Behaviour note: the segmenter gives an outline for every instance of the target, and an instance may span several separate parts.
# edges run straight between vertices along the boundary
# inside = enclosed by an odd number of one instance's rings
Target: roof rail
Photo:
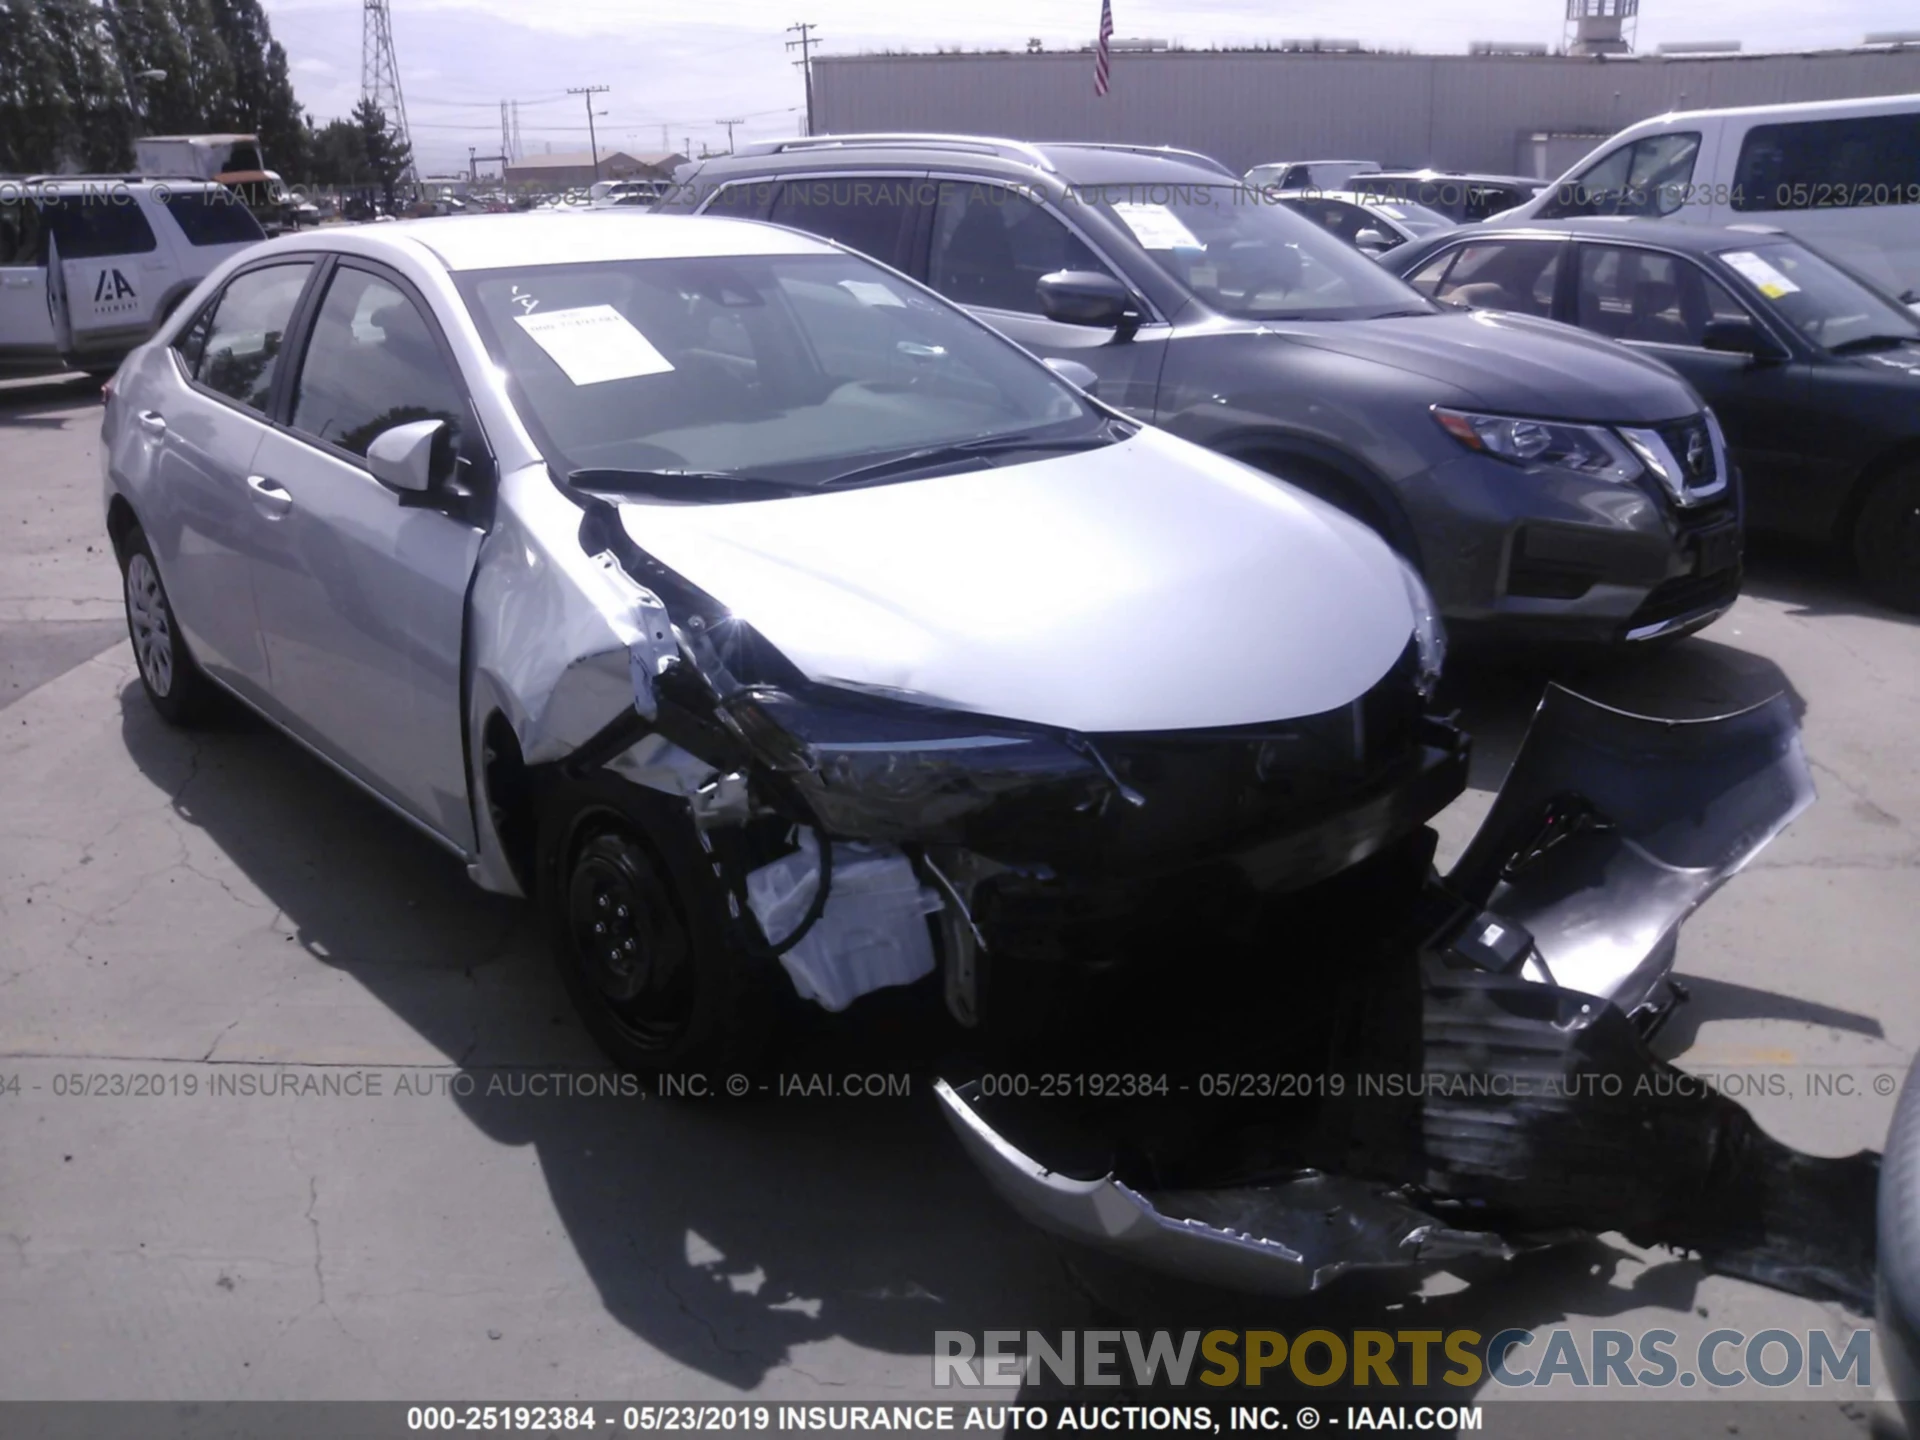
[[[1218,159],[1200,152],[1173,147],[1114,142],[1074,141],[1047,142],[1059,148],[1085,149],[1129,153],[1192,161],[1238,180],[1241,176]]]
[[[92,182],[107,181],[124,183],[181,182],[204,184],[217,184],[203,176],[184,174],[123,173],[115,172],[90,172],[92,173],[40,174],[18,177],[19,183],[42,184],[73,182]]]
[[[835,136],[817,136],[758,143],[742,147],[735,153],[742,155],[763,155],[818,149],[910,146],[945,149],[1001,156],[1021,160],[1043,170],[1052,171],[1054,166],[1037,146],[1017,140],[946,134],[901,132],[897,133],[865,133]]]

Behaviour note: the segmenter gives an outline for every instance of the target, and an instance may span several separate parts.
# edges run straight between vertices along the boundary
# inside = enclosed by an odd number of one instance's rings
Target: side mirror
[[[1037,288],[1043,310],[1048,318],[1064,323],[1106,328],[1120,328],[1139,319],[1133,297],[1126,287],[1110,276],[1098,272],[1076,271],[1059,271],[1042,276]]]
[[[1702,333],[1702,347],[1710,351],[1747,355],[1756,359],[1769,360],[1780,358],[1774,343],[1761,333],[1752,320],[1746,317],[1710,319]]]
[[[436,463],[444,446],[447,424],[444,420],[427,419],[400,424],[382,432],[371,442],[366,453],[369,470],[377,480],[402,494],[423,494],[431,489],[442,467]]]
[[[1380,252],[1392,248],[1394,241],[1386,232],[1369,226],[1358,231],[1354,238],[1355,247],[1368,252]]]
[[[1098,373],[1084,363],[1064,358],[1046,358],[1043,363],[1059,377],[1090,395],[1096,395],[1099,381]]]

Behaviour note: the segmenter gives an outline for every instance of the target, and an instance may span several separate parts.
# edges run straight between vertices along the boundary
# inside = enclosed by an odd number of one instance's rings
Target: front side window
[[[1409,279],[1415,289],[1440,301],[1481,309],[1529,314],[1545,318],[1552,316],[1563,243],[1556,241],[1520,240],[1463,245],[1435,257]]]
[[[456,278],[519,407],[557,470],[624,470],[678,476],[704,497],[738,499],[729,477],[806,488],[864,465],[931,446],[1043,436],[1048,443],[1105,433],[1107,418],[1040,364],[966,315],[857,256],[836,253],[594,262],[466,273]]]
[[[1740,151],[1731,201],[1732,209],[1745,212],[1920,204],[1920,112],[1902,114],[1759,126],[1747,132]]]
[[[799,179],[783,182],[767,219],[834,241],[889,265],[897,263],[905,229],[916,205],[925,203],[926,182],[909,177],[876,176],[863,178]]]
[[[1540,218],[1607,216],[1649,217],[1670,215],[1680,210],[1687,200],[1701,136],[1695,132],[1678,132],[1647,137],[1614,150],[1572,180],[1562,184],[1552,200],[1540,211]]]
[[[730,218],[758,219],[764,216],[771,202],[776,185],[774,181],[761,180],[736,182],[724,185],[715,192],[709,202],[700,210],[701,214]]]
[[[1747,313],[1725,288],[1688,259],[1633,247],[1581,246],[1576,321],[1583,328],[1619,340],[1702,347],[1707,324],[1714,320],[1747,318]]]
[[[43,196],[40,201],[44,223],[53,236],[62,261],[150,252],[156,248],[157,241],[134,193],[123,184],[102,185],[74,193]]]
[[[1087,186],[1076,192],[1077,202],[1100,206],[1115,223],[1130,233],[1148,257],[1212,309],[1238,318],[1332,320],[1430,313],[1426,301],[1373,261],[1255,188],[1234,183]]]
[[[343,266],[334,273],[318,312],[296,383],[292,424],[296,430],[360,457],[383,430],[426,418],[447,421],[449,444],[457,444],[465,402],[424,317],[408,296],[384,279],[364,270]]]
[[[1089,246],[1036,202],[1001,185],[967,182],[943,182],[939,189],[929,270],[930,286],[956,303],[1027,314],[1043,314],[1037,285],[1042,276],[1063,270],[1109,274]]]
[[[44,266],[46,258],[42,245],[42,233],[39,212],[33,204],[23,199],[0,198],[0,266],[13,267]]]
[[[264,239],[264,232],[241,198],[225,188],[217,190],[193,190],[168,194],[163,201],[168,212],[192,246],[205,246],[248,243]]]
[[[277,366],[291,317],[312,269],[312,262],[297,262],[247,271],[230,282],[208,313],[188,329],[177,348],[199,384],[263,414],[268,408]]]

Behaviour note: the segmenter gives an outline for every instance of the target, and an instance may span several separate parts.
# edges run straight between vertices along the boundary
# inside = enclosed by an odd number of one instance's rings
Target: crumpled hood
[[[1607,423],[1652,423],[1697,414],[1703,406],[1685,382],[1662,362],[1611,341],[1553,321],[1502,312],[1478,311],[1361,321],[1272,325],[1293,341],[1390,366],[1472,395],[1472,402],[1496,413]]]
[[[1127,441],[1100,449],[971,472],[781,500],[703,505],[624,501],[619,511],[633,542],[728,606],[815,681],[895,691],[964,710],[1092,733],[1163,731],[1267,722],[1328,711],[1356,699],[1380,679],[1408,646],[1414,617],[1397,559],[1377,536],[1328,506],[1235,462],[1149,428]]]

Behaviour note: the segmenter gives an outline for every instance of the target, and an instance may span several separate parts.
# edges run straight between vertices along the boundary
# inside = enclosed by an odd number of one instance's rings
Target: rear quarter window
[[[1732,209],[1745,212],[1920,204],[1920,112],[1760,126],[1749,131],[1743,141],[1736,170]]]
[[[56,243],[61,260],[87,259],[148,252],[156,249],[157,240],[133,192],[122,188],[82,194],[48,195],[39,201],[43,221]]]
[[[208,246],[247,243],[264,239],[264,232],[246,206],[228,190],[194,191],[168,194],[163,202],[169,215],[193,246]]]

